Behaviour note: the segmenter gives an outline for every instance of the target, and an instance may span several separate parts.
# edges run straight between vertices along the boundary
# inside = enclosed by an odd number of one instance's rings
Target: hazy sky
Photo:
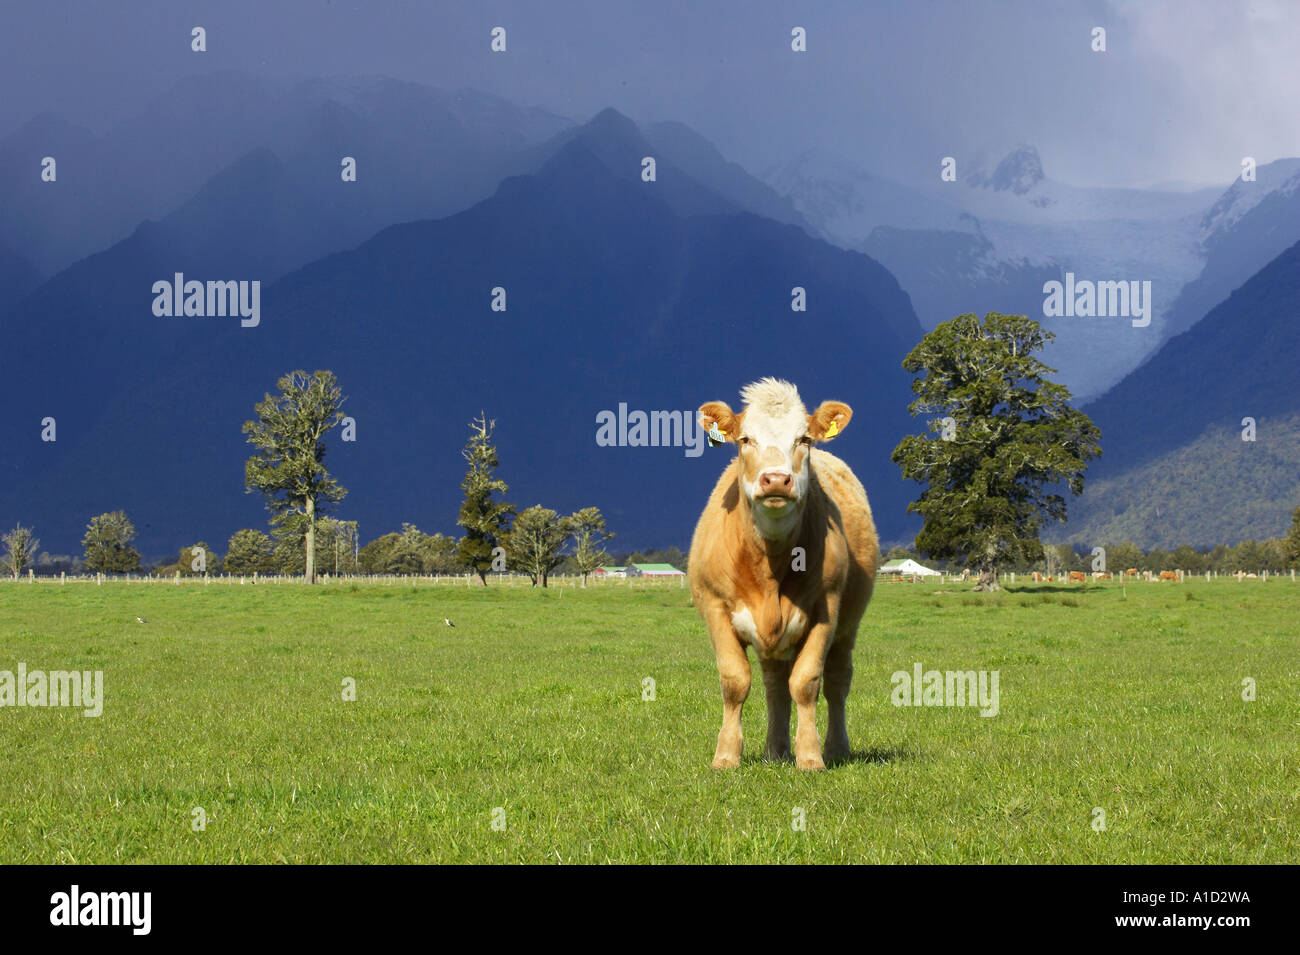
[[[227,69],[263,74],[383,74],[444,87],[472,86],[581,120],[610,105],[639,120],[678,119],[697,129],[754,173],[814,145],[899,179],[930,177],[941,155],[1002,154],[1020,142],[1037,145],[1049,177],[1082,185],[1140,185],[1177,179],[1222,184],[1238,174],[1243,155],[1263,161],[1300,154],[1300,1],[1160,0],[1153,2],[935,2],[660,0],[635,3],[604,0],[295,2],[258,0],[46,2],[7,5],[0,40],[0,135],[46,108],[97,130],[139,109],[150,95],[189,73]],[[197,24],[208,32],[208,53],[191,53],[188,33]],[[509,53],[489,52],[489,30],[507,28]],[[790,52],[790,30],[807,28],[808,53]],[[1106,28],[1107,53],[1091,52],[1091,30]]]

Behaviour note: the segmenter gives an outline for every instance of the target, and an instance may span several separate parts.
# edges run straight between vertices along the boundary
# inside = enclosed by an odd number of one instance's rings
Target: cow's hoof
[[[835,746],[828,746],[824,749],[823,756],[825,763],[829,764],[847,761],[851,756],[851,749],[846,745],[839,745]]]
[[[715,770],[728,769],[733,769],[738,767],[740,762],[739,757],[733,756],[716,755],[712,761],[711,768]]]
[[[796,761],[797,768],[802,770],[815,771],[825,770],[826,766],[820,754],[816,754],[811,756],[799,756]]]

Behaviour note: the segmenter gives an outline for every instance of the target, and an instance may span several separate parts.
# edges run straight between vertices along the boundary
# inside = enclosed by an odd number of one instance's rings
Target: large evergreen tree
[[[912,415],[937,415],[926,434],[906,436],[891,455],[906,477],[926,486],[908,511],[923,515],[924,524],[915,541],[918,550],[935,558],[962,560],[979,568],[978,590],[997,589],[996,567],[1002,562],[1031,563],[1044,556],[1038,534],[1044,518],[1064,521],[1067,502],[1057,491],[1063,482],[1076,497],[1082,490],[1087,461],[1101,454],[1098,429],[1085,414],[1071,407],[1069,390],[1045,377],[1054,372],[1034,355],[1054,336],[1030,318],[989,312],[982,321],[970,313],[936,326],[905,359],[902,366],[914,374]]]
[[[263,492],[276,526],[296,535],[300,527],[303,537],[304,573],[309,583],[315,583],[315,542],[317,517],[329,506],[342,500],[347,492],[324,468],[324,435],[344,418],[340,408],[345,399],[332,372],[319,370],[310,376],[299,370],[283,376],[277,383],[281,393],[267,396],[255,406],[256,419],[245,422],[242,431],[257,451],[245,465],[246,490]]]
[[[494,550],[503,544],[514,509],[511,505],[492,496],[508,491],[508,484],[493,475],[499,464],[498,453],[491,440],[495,424],[482,414],[470,424],[471,434],[463,453],[468,469],[461,486],[465,494],[457,523],[467,532],[459,541],[457,555],[461,564],[473,570],[485,586],[487,573],[493,569]]]

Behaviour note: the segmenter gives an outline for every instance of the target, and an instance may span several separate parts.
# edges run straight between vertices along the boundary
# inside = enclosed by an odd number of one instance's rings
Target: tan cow
[[[741,712],[752,682],[747,647],[753,646],[762,668],[768,715],[766,757],[774,759],[790,758],[790,702],[796,704],[797,722],[793,753],[797,767],[816,771],[851,754],[844,713],[852,675],[852,652],[859,622],[870,599],[879,558],[878,542],[865,490],[844,462],[812,445],[830,440],[844,430],[853,413],[843,402],[825,401],[809,416],[793,384],[766,378],[742,389],[743,410],[736,415],[725,402],[709,402],[700,408],[701,425],[739,448],[718,482],[695,529],[688,562],[693,599],[706,624],[715,651],[724,704],[723,720],[712,765],[716,769],[737,767],[742,751]],[[829,715],[824,754],[815,725],[816,702],[824,683]]]
[[[1085,582],[1086,578],[1084,572],[1070,571],[1068,578],[1069,582]]]

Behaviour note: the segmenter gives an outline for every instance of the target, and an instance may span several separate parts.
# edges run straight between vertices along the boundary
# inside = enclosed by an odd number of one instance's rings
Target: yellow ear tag
[[[837,422],[833,420],[824,435],[825,440],[826,439],[832,438],[838,434],[839,430]]]

